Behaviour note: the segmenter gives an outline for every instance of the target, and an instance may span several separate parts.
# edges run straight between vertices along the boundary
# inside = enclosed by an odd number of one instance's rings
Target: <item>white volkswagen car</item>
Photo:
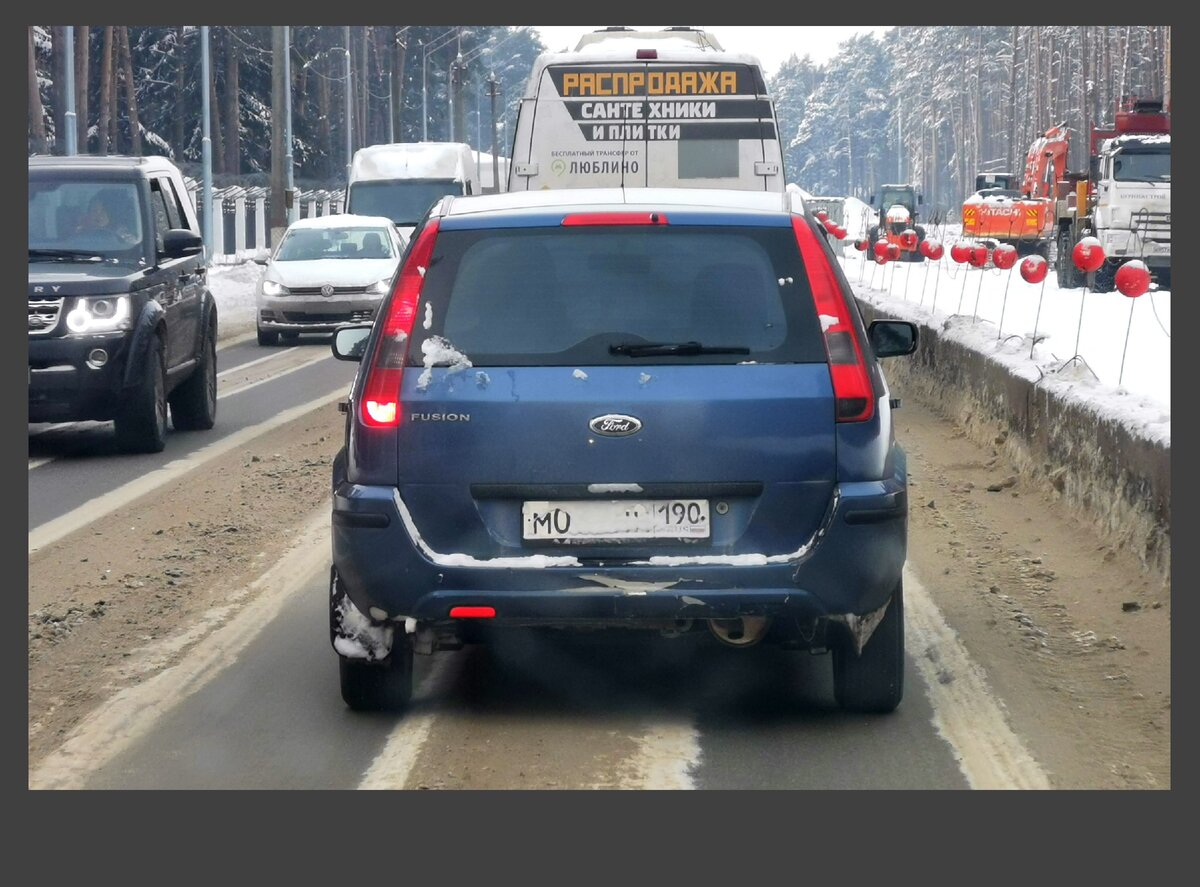
[[[259,345],[273,345],[281,338],[294,341],[300,333],[332,333],[341,323],[370,321],[389,287],[406,243],[391,221],[385,217],[341,214],[302,219],[291,224],[269,258],[256,292],[257,333]]]

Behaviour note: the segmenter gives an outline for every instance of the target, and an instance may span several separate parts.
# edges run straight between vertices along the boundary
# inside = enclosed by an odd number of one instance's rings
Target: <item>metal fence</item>
[[[245,188],[235,186],[213,190],[214,205],[220,207],[220,212],[214,216],[212,256],[215,264],[228,264],[246,261],[270,251],[272,247],[270,227],[270,193],[268,188],[262,187]],[[345,192],[341,190],[323,190],[298,191],[298,218],[309,218],[343,213]],[[198,216],[203,212],[203,194],[200,182],[185,176],[185,183]]]

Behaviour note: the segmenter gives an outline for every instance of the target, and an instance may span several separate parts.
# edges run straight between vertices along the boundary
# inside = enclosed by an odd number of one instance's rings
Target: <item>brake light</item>
[[[398,276],[371,362],[362,397],[364,408],[359,418],[366,427],[395,427],[399,422],[399,395],[404,363],[407,357],[409,339],[414,323],[425,272],[431,260],[439,223],[436,219],[428,223],[419,236]]]
[[[639,49],[636,53],[636,59],[656,59],[658,58],[656,49]]]
[[[586,213],[566,215],[560,223],[564,226],[632,225],[665,225],[669,224],[667,217],[657,212],[645,213],[626,213],[615,212],[611,213]]]
[[[793,227],[805,266],[824,337],[836,402],[836,422],[856,422],[869,420],[874,415],[874,390],[846,297],[816,236],[802,217],[793,216]]]
[[[451,618],[495,618],[495,611],[494,607],[488,606],[457,606],[451,608],[449,614]]]

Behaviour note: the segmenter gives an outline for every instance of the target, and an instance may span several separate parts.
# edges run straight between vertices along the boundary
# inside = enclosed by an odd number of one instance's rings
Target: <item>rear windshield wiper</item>
[[[30,259],[67,260],[73,260],[91,262],[102,262],[104,257],[93,252],[76,250],[29,248],[28,253]]]
[[[747,347],[715,346],[705,346],[696,341],[678,343],[623,343],[610,345],[608,350],[612,354],[622,354],[632,357],[671,355],[731,354],[749,354],[751,350]]]

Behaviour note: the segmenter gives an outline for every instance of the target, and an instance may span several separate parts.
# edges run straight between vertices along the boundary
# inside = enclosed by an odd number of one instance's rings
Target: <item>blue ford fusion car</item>
[[[375,323],[342,327],[332,339],[335,356],[362,361],[348,403],[346,443],[334,462],[330,623],[344,700],[352,709],[401,708],[411,696],[413,654],[460,647],[512,627],[643,628],[657,637],[709,631],[725,644],[748,647],[764,642],[832,653],[836,699],[847,710],[889,712],[901,701],[903,665],[902,567],[907,553],[906,459],[893,434],[888,390],[876,359],[914,351],[917,329],[904,321],[864,323],[819,225],[793,195],[691,189],[557,190],[442,200],[419,224]]]

